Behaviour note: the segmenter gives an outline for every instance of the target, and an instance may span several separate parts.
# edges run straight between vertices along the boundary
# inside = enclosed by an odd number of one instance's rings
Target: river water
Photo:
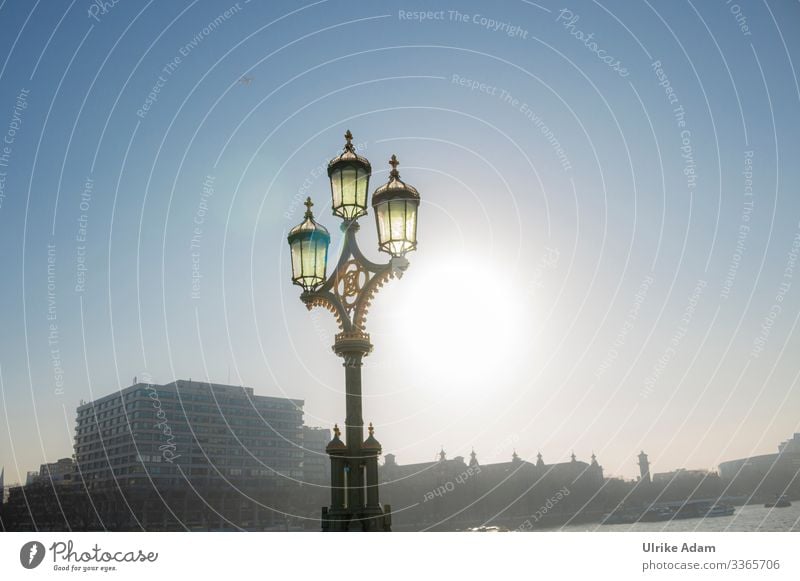
[[[796,502],[790,507],[769,509],[759,505],[753,505],[736,507],[734,515],[722,517],[684,519],[660,522],[656,522],[610,525],[602,525],[595,523],[576,525],[568,525],[554,530],[569,532],[593,531],[604,532],[718,532],[724,531],[741,532],[766,531],[800,531],[800,503]]]

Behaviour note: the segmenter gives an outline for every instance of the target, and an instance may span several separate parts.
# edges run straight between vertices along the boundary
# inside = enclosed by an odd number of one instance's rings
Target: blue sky
[[[320,221],[336,234],[324,164],[340,151],[348,127],[373,166],[372,188],[386,180],[390,154],[399,155],[401,176],[422,191],[418,248],[406,277],[389,285],[375,303],[369,329],[376,347],[365,366],[365,418],[400,463],[432,459],[442,445],[451,457],[475,450],[483,463],[542,452],[548,462],[597,453],[607,472],[632,477],[639,448],[649,451],[655,470],[714,467],[722,460],[771,451],[798,428],[798,286],[792,247],[799,232],[797,38],[791,26],[800,16],[798,3],[718,2],[459,2],[457,11],[445,3],[345,2],[119,2],[101,13],[91,2],[0,2],[0,135],[9,137],[0,209],[2,284],[0,459],[8,480],[69,453],[75,405],[124,387],[146,372],[162,383],[188,377],[253,386],[260,394],[303,398],[307,424],[329,426],[343,421],[342,369],[330,350],[334,325],[324,312],[307,313],[290,283],[285,235],[302,218],[300,200],[311,194]],[[362,221],[362,245],[372,252],[376,239],[371,216]],[[48,289],[48,255],[55,265]],[[193,269],[200,282],[193,296]]]

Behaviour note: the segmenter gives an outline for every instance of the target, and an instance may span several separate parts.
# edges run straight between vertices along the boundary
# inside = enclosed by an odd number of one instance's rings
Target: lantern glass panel
[[[307,290],[312,290],[324,282],[326,277],[326,270],[328,239],[324,236],[313,233],[294,240],[291,245],[291,250],[293,277],[293,281]]]
[[[406,211],[405,229],[406,229],[404,238],[413,246],[409,250],[416,247],[416,229],[418,202],[411,200],[407,202]]]
[[[370,174],[363,169],[359,169],[357,175],[357,203],[362,213],[365,214],[366,212],[368,192],[368,186]]]
[[[379,248],[382,250],[386,250],[385,245],[389,240],[390,237],[388,233],[388,204],[384,203],[375,206],[376,219],[378,231],[378,236]]]
[[[330,175],[334,214],[346,219],[355,219],[366,214],[368,188],[370,173],[360,166],[352,165],[345,165],[335,169]]]
[[[328,241],[316,236],[314,240],[315,262],[315,271],[314,273],[316,284],[321,284],[325,281],[326,275],[327,252],[328,248]]]
[[[406,200],[393,200],[388,203],[389,209],[389,220],[390,240],[391,252],[395,254],[403,252],[405,243],[406,207]]]
[[[346,167],[341,170],[341,177],[343,197],[343,203],[348,213],[354,209],[351,207],[357,205],[357,186],[356,188],[357,170],[353,167]]]
[[[301,249],[302,243],[300,240],[296,240],[290,245],[292,266],[292,280],[297,283],[302,277],[302,268]]]
[[[376,206],[376,216],[380,249],[395,256],[401,256],[416,247],[416,223],[417,201],[408,199],[396,199],[383,202]]]
[[[330,178],[333,204],[332,207],[335,215],[340,215],[339,209],[342,207],[343,201],[342,183],[341,180],[340,171],[337,171],[332,174]]]

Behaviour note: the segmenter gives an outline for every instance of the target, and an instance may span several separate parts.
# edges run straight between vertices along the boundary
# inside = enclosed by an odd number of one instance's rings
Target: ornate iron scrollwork
[[[343,356],[346,350],[351,348],[364,354],[370,352],[369,337],[365,330],[366,316],[377,291],[390,279],[401,276],[407,265],[407,260],[395,259],[382,265],[371,262],[361,252],[356,243],[355,234],[358,229],[356,222],[345,226],[345,239],[343,251],[335,270],[318,290],[303,293],[302,298],[309,310],[314,307],[322,307],[333,313],[336,318],[340,331],[336,338],[337,346],[333,349]]]
[[[335,291],[349,314],[354,309],[360,298],[362,290],[369,281],[370,277],[368,273],[362,265],[354,259],[350,259],[342,265],[336,274],[336,283],[334,286]]]
[[[394,273],[389,267],[369,279],[364,287],[353,317],[353,323],[354,327],[363,331],[365,330],[366,316],[377,291],[389,280],[395,277]]]

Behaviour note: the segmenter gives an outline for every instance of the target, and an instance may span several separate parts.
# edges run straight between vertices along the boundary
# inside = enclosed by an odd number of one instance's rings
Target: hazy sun
[[[417,378],[435,382],[444,388],[460,388],[466,385],[481,385],[489,387],[493,379],[499,380],[512,362],[522,357],[534,357],[532,339],[535,334],[528,304],[530,300],[523,289],[513,283],[514,275],[487,261],[461,261],[438,267],[432,272],[415,272],[403,279],[401,284],[408,285],[404,290],[404,307],[395,321],[403,349],[408,351],[410,360],[417,369],[414,374]]]

